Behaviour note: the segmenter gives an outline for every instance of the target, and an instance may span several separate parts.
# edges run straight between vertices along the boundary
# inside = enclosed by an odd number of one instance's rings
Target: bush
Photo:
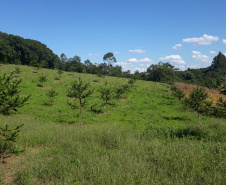
[[[19,96],[19,92],[18,88],[19,84],[23,81],[17,79],[13,80],[15,71],[14,73],[13,71],[8,77],[5,73],[3,76],[0,76],[0,113],[4,114],[5,115],[9,115],[10,111],[17,111],[18,106],[19,107],[22,107],[27,100],[29,99],[30,95],[26,97],[22,98]]]
[[[0,127],[0,158],[6,158],[9,154],[14,153],[19,154],[22,150],[17,147],[19,146],[15,146],[15,143],[17,138],[20,131],[20,129],[23,125],[23,124],[18,126],[14,129],[9,129],[7,124],[5,127],[5,128]]]

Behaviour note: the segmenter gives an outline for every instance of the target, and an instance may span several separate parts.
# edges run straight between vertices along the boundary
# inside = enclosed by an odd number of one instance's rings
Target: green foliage
[[[71,98],[74,98],[74,101],[79,100],[79,105],[81,117],[81,126],[83,126],[83,118],[82,109],[86,102],[86,98],[90,96],[93,92],[93,90],[89,90],[89,83],[84,82],[86,81],[81,81],[80,77],[79,80],[72,83],[71,88],[69,88],[67,92],[67,96]],[[76,106],[75,104],[68,102],[69,105],[73,108],[77,107]]]
[[[136,79],[130,78],[128,82],[128,84],[131,86],[129,87],[133,87],[135,82],[135,80]]]
[[[174,96],[178,98],[180,100],[185,97],[185,95],[184,91],[179,88],[175,85],[172,85],[171,88],[171,90]]]
[[[106,82],[105,80],[104,86],[100,87],[99,90],[100,94],[100,98],[105,102],[105,109],[106,107],[105,112],[106,115],[108,111],[108,105],[110,100],[113,99],[114,95],[113,92],[114,94],[114,89],[108,86],[107,80]]]
[[[59,94],[56,90],[53,89],[49,90],[47,93],[46,91],[46,96],[49,97],[50,101],[50,104],[53,104],[54,100],[53,102],[53,98],[57,96]]]
[[[42,75],[43,76],[39,76],[38,79],[39,82],[43,83],[47,81],[47,77]]]
[[[106,53],[103,57],[103,61],[107,61],[109,65],[113,62],[116,63],[117,61],[113,53],[111,52]]]
[[[0,158],[4,158],[7,155],[12,153],[17,154],[18,154],[24,150],[19,149],[15,144],[16,141],[21,128],[23,125],[23,124],[18,126],[14,129],[9,129],[8,125],[6,123],[5,128],[1,127],[0,128]]]
[[[112,107],[110,115],[94,114],[89,108],[83,107],[85,126],[83,130],[73,123],[80,121],[80,112],[72,109],[65,102],[69,99],[65,96],[57,96],[53,107],[43,106],[42,101],[45,97],[45,90],[37,87],[31,80],[37,81],[38,74],[33,74],[31,67],[21,66],[23,73],[19,74],[23,81],[20,89],[22,94],[33,94],[29,104],[20,109],[21,114],[9,116],[0,116],[0,126],[5,127],[9,122],[13,129],[20,123],[24,123],[16,144],[20,146],[26,146],[27,150],[22,161],[17,160],[15,180],[9,184],[111,184],[225,184],[226,128],[225,119],[202,116],[203,124],[196,124],[196,114],[187,110],[182,110],[178,102],[169,92],[169,86],[165,84],[136,80],[136,87],[128,95],[122,106]],[[98,79],[98,84],[93,82],[97,75],[69,72],[65,72],[58,83],[53,82],[56,75],[56,70],[42,69],[48,79],[47,85],[52,87],[61,95],[65,94],[65,89],[69,88],[74,79],[80,77],[91,84],[93,88],[104,85],[104,81],[108,80],[108,87],[112,84],[123,85],[129,79],[108,77]],[[102,101],[98,98],[99,92],[94,91],[91,97],[86,98],[91,107],[96,104],[94,110],[99,111]],[[0,177],[3,183],[7,174],[15,168],[6,168],[0,165]],[[15,65],[2,65],[0,71],[5,72],[13,70]],[[116,102],[111,99],[111,103]]]
[[[42,87],[43,87],[43,83],[47,82],[47,77],[43,75],[42,75],[38,77],[38,81],[42,84],[37,84],[37,86]]]
[[[223,100],[223,99],[221,96],[218,100],[216,105],[218,106],[214,107],[214,113],[213,114],[218,117],[226,118],[226,100]]]
[[[29,39],[25,39],[21,37],[12,35],[13,34],[8,34],[1,32],[0,33],[0,63],[18,64],[35,66],[40,63],[43,67],[54,68],[55,63],[58,58],[58,56],[53,53],[47,46],[37,41]]]
[[[17,111],[18,106],[19,107],[22,107],[27,100],[29,99],[30,95],[24,98],[20,97],[19,92],[20,92],[18,88],[18,87],[22,80],[14,79],[15,78],[14,73],[16,72],[11,72],[10,75],[3,74],[3,76],[0,76],[0,113],[5,115],[9,115],[10,111]]]
[[[118,99],[120,105],[120,98],[121,100],[123,93],[124,95],[125,90],[123,86],[116,86],[118,87],[114,87],[115,94],[115,98]]]
[[[16,74],[20,74],[21,72],[21,68],[17,67],[15,67],[15,70],[14,70]]]
[[[58,70],[57,73],[58,74],[60,75],[64,73],[63,72],[62,70]]]
[[[202,113],[206,111],[206,108],[211,106],[211,103],[206,101],[207,96],[208,98],[208,94],[209,93],[205,92],[205,89],[201,87],[195,87],[197,88],[193,88],[193,92],[188,96],[190,97],[185,99],[185,104],[194,110],[198,113],[198,119],[200,122],[200,113]]]

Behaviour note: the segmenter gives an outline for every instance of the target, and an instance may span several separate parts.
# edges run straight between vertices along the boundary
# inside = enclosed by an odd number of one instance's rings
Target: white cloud
[[[129,50],[129,52],[137,53],[138,54],[145,53],[147,51],[139,49],[135,49],[133,50]]]
[[[135,70],[139,70],[141,72],[146,71],[146,69],[154,62],[151,59],[147,58],[139,59],[139,60],[135,58],[129,58],[131,59],[126,59],[128,60],[122,62],[118,62],[115,64],[122,66],[122,69],[125,70],[129,70],[133,73]]]
[[[185,65],[186,64],[185,60],[184,62],[180,55],[169,55],[171,56],[167,56],[164,58],[160,58],[159,60],[173,63],[180,65]]]
[[[128,62],[117,62],[116,64],[120,66],[124,69],[127,70],[131,70],[132,67],[133,69],[134,65],[132,63]]]
[[[201,37],[197,38],[189,38],[183,39],[183,42],[190,43],[197,43],[199,45],[208,45],[212,44],[212,42],[220,40],[218,39],[220,38],[216,36],[212,36],[205,34]]]
[[[140,68],[136,67],[135,70],[136,72],[136,70],[140,72],[144,72],[148,69],[146,68]]]
[[[182,44],[177,44],[173,46],[172,49],[179,49],[177,48],[182,47]]]
[[[120,52],[114,52],[114,54],[120,54]]]
[[[148,58],[143,58],[145,59],[141,59],[138,61],[144,63],[148,62],[152,62],[153,61]]]
[[[200,65],[190,65],[186,67],[192,69],[196,69],[200,68]]]
[[[99,54],[89,54],[89,56],[99,56]]]
[[[226,56],[226,53],[223,54]]]
[[[226,43],[226,39],[223,39],[222,41],[225,45]]]
[[[214,51],[210,51],[210,54],[216,54],[216,52]]]
[[[192,54],[192,58],[197,59],[195,60],[199,60],[205,63],[211,63],[212,61],[212,60],[209,56],[205,55],[204,56],[201,52],[197,51],[193,51]]]
[[[128,59],[127,62],[134,63],[138,62],[139,61],[135,58],[130,58],[132,59]]]

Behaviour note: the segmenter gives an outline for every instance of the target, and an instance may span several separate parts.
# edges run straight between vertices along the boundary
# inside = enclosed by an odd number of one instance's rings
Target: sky
[[[152,64],[158,64],[158,62],[169,62],[174,66],[182,70],[189,68],[198,68],[210,66],[213,59],[220,51],[226,55],[226,0],[0,0],[0,31],[11,34],[39,41],[43,43],[55,53],[59,56],[63,53],[69,58],[76,56],[80,56],[82,62],[88,59],[93,63],[103,63],[103,56],[109,52],[113,52],[117,60],[116,65],[122,66],[123,70],[129,70],[133,73],[136,70],[143,72]]]

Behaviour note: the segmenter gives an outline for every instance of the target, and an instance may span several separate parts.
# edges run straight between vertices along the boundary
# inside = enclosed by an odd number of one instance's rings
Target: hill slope
[[[19,109],[19,113],[6,117],[0,114],[0,126],[7,124],[14,126],[24,122],[17,144],[27,150],[19,157],[11,157],[6,164],[0,164],[0,171],[1,183],[6,184],[13,182],[15,184],[225,184],[226,129],[225,120],[212,118],[203,116],[199,126],[195,113],[182,109],[180,103],[171,95],[168,85],[154,82],[136,81],[135,86],[121,101],[119,106],[117,100],[112,100],[108,115],[92,112],[90,106],[100,103],[98,88],[106,81],[112,86],[128,83],[126,79],[113,77],[99,77],[92,75],[65,72],[59,76],[56,70],[41,69],[37,71],[30,67],[20,65],[21,73],[17,75],[23,80],[20,86],[22,96],[31,94],[31,97],[25,106]],[[79,128],[79,110],[72,109],[67,105],[67,101],[72,101],[65,95],[72,82],[78,78],[90,82],[91,88],[95,88],[94,94],[87,100],[87,104],[84,110],[84,128]],[[55,89],[59,94],[54,100],[53,106],[45,103],[48,99],[45,93],[51,89]],[[12,71],[17,65],[2,65],[0,69],[0,73]],[[43,83],[43,87],[37,86],[39,77],[45,75],[48,81]]]

